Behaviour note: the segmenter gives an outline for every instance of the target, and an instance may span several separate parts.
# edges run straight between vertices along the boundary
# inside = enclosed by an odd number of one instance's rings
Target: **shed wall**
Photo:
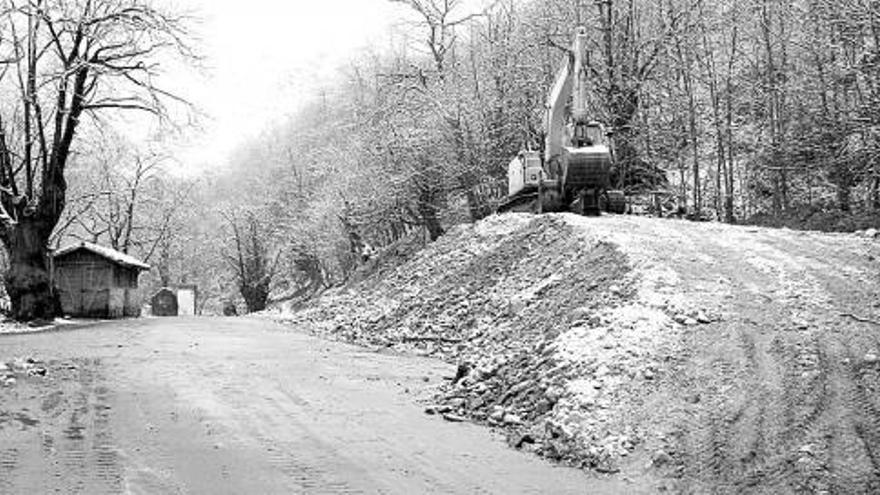
[[[66,315],[84,317],[111,317],[136,316],[140,314],[141,296],[137,288],[138,270],[120,266],[94,253],[84,250],[79,250],[67,254],[54,260],[55,274],[55,284],[58,289],[63,311]]]

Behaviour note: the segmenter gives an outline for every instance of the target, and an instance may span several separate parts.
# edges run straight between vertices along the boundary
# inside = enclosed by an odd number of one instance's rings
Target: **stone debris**
[[[48,372],[47,367],[40,361],[31,357],[19,357],[7,362],[0,362],[0,382],[5,386],[11,386],[15,384],[18,378],[25,376],[40,377],[45,377]]]
[[[705,324],[711,323],[713,320],[703,311],[701,310],[696,312],[696,314],[694,318],[698,323]]]
[[[871,228],[855,232],[856,235],[870,239],[876,239],[880,238],[880,231],[875,228]]]
[[[503,416],[502,422],[507,425],[520,425],[524,423],[521,418],[515,414],[509,413]]]
[[[467,420],[467,418],[466,417],[451,413],[447,413],[442,415],[443,419],[450,422],[463,422]]]
[[[27,370],[27,373],[32,376],[46,376],[47,372],[46,368],[41,366],[37,366]]]
[[[661,449],[654,452],[651,463],[655,467],[662,467],[668,465],[673,459],[668,453]]]
[[[511,442],[515,448],[520,449],[527,445],[535,444],[536,440],[530,433],[526,433],[518,436],[515,441]]]

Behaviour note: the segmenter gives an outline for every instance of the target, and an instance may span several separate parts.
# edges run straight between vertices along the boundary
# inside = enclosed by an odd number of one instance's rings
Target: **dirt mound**
[[[541,216],[511,214],[492,217],[478,224],[459,227],[395,270],[371,277],[345,289],[325,294],[319,302],[296,314],[276,317],[290,323],[307,326],[319,333],[354,342],[435,355],[460,364],[459,371],[428,410],[454,419],[460,416],[508,429],[513,444],[555,459],[614,471],[615,460],[637,446],[640,435],[624,419],[632,416],[621,410],[636,402],[640,387],[650,383],[664,356],[664,336],[653,331],[675,324],[668,315],[637,300],[638,283],[624,254],[599,237],[572,225],[567,215]]]
[[[690,493],[711,491],[785,493],[816,490],[864,492],[879,488],[876,440],[880,439],[880,372],[880,341],[875,335],[880,323],[880,240],[873,235],[828,234],[622,216],[584,218],[568,214],[544,215],[507,214],[457,228],[398,268],[327,295],[303,312],[281,317],[300,327],[357,343],[437,355],[460,366],[427,410],[451,420],[467,419],[504,428],[513,445],[554,459],[607,472],[619,471],[654,488]]]

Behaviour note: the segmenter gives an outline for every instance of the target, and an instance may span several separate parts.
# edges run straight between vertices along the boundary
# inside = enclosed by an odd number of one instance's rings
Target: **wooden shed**
[[[59,292],[63,311],[67,316],[109,318],[115,318],[140,315],[142,300],[138,285],[138,278],[141,271],[150,269],[148,265],[131,256],[109,248],[86,242],[82,242],[61,248],[53,253],[53,272],[56,286]]]

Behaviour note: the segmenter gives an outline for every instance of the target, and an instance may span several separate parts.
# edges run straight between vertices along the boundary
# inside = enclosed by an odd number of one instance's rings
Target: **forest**
[[[12,235],[34,218],[44,244],[52,249],[79,239],[101,243],[141,258],[154,267],[142,284],[148,287],[179,283],[198,284],[203,313],[216,313],[230,305],[253,312],[279,301],[300,301],[348,281],[378,258],[398,256],[435,240],[454,225],[490,216],[506,193],[507,163],[523,148],[541,146],[545,98],[577,26],[587,27],[591,112],[612,131],[618,183],[636,213],[646,213],[652,198],[661,198],[664,212],[694,220],[845,231],[880,227],[880,2],[871,0],[497,0],[476,11],[462,0],[397,0],[401,21],[390,48],[364,51],[339,68],[337,79],[301,105],[286,121],[269,127],[257,138],[239,147],[226,163],[196,175],[173,173],[161,138],[144,145],[114,130],[114,112],[137,110],[179,122],[186,99],[151,83],[152,62],[165,56],[192,57],[182,18],[160,12],[141,0],[97,2],[81,12],[94,22],[77,21],[72,2],[33,1],[3,13],[4,40],[3,100],[0,145],[6,248],[12,269],[5,279],[15,315],[25,318],[43,313],[23,312],[16,277],[23,237]],[[154,37],[137,45],[114,43],[146,28]],[[37,66],[47,57],[55,57],[46,70]]]

